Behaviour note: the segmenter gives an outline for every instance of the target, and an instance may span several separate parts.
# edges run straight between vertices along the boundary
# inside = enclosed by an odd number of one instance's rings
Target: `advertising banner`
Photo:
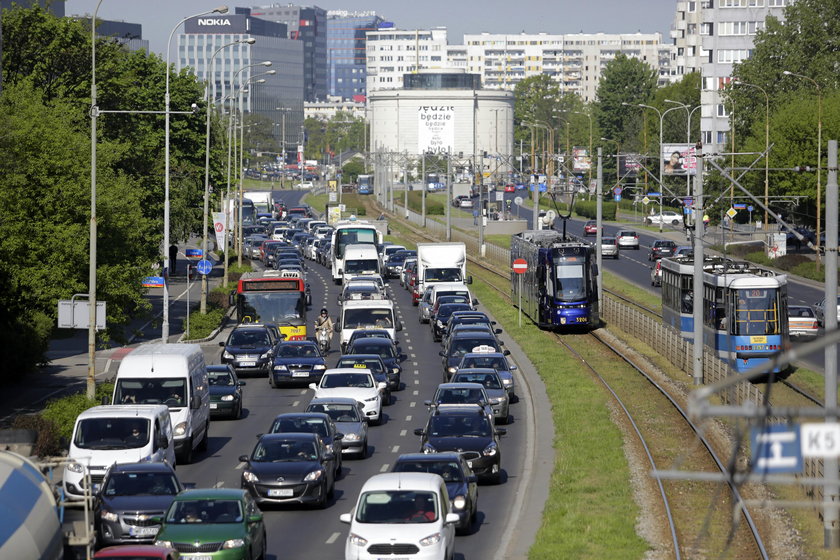
[[[225,245],[225,237],[227,230],[225,222],[226,216],[224,212],[213,212],[212,215],[217,246],[218,249],[223,249]]]
[[[662,144],[663,171],[664,175],[694,175],[696,172],[696,149],[694,145],[688,144]]]
[[[576,172],[585,172],[591,170],[591,159],[587,148],[575,147],[573,150],[573,170]]]
[[[642,172],[642,165],[641,167],[642,156],[639,154],[626,153],[624,154],[619,154],[619,168],[618,173],[620,177],[631,178],[641,174]]]
[[[428,105],[418,107],[418,153],[447,153],[454,150],[455,125],[455,106],[442,106]]]

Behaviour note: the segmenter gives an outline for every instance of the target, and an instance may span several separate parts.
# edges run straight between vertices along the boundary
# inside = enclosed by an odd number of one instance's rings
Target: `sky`
[[[400,29],[423,29],[447,27],[449,44],[462,44],[464,33],[548,33],[555,34],[578,33],[646,33],[661,32],[665,43],[670,43],[669,32],[675,14],[676,0],[518,0],[514,1],[504,0],[320,0],[313,3],[298,2],[302,5],[316,5],[327,10],[373,11]],[[98,13],[99,18],[142,24],[143,38],[149,40],[151,52],[163,54],[170,33],[179,20],[225,4],[225,0],[103,0]],[[92,14],[98,0],[66,0],[66,15]],[[286,4],[290,2],[270,2],[257,0],[253,5],[243,2],[227,3],[232,13],[235,6]]]

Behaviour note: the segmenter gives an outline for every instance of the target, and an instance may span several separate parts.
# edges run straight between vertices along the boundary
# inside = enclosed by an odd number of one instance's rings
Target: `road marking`
[[[293,407],[297,407],[299,405],[300,401],[293,401],[292,406]]]
[[[400,448],[399,444],[392,447],[392,453],[398,453]]]
[[[417,366],[419,365],[418,362],[415,361],[413,362],[412,363],[413,366]]]
[[[416,354],[412,353],[411,356],[412,359],[416,358]],[[414,364],[415,365],[417,365],[416,361]]]
[[[340,535],[340,533],[336,532],[332,534],[331,534],[329,538],[324,542],[327,544],[332,544],[337,540]]]
[[[408,431],[404,429],[400,431],[400,436],[402,437],[406,436],[407,432]]]
[[[419,370],[415,369],[413,373],[416,375],[419,375]]]
[[[224,486],[224,481],[219,481],[215,483],[213,487],[216,488],[220,488]]]
[[[412,421],[412,417],[411,415],[407,415],[405,421],[408,422]]]
[[[409,350],[413,350],[413,346],[408,346],[408,348]]]
[[[387,472],[389,469],[390,465],[387,463],[384,463],[380,469],[380,472]]]
[[[244,468],[246,465],[246,463],[242,462],[240,462],[235,468],[236,470],[240,470]]]
[[[299,394],[304,395],[307,393],[308,389],[305,389],[301,390]]]
[[[415,385],[419,384],[419,382],[420,384],[419,379],[415,379],[414,382]]]
[[[419,390],[414,390],[413,393],[414,396],[419,395]]]

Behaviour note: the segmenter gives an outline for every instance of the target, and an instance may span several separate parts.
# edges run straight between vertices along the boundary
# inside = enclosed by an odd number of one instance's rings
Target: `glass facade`
[[[403,89],[410,90],[477,90],[481,89],[481,76],[478,74],[454,73],[419,73],[415,74],[403,74]]]
[[[327,27],[328,71],[329,94],[347,100],[353,99],[354,96],[366,95],[366,33],[377,29],[383,18],[371,13],[356,14],[345,12],[328,12]]]

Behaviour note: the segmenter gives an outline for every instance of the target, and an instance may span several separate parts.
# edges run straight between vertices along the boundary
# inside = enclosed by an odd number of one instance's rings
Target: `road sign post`
[[[520,258],[514,260],[512,266],[513,270],[518,276],[518,324],[521,328],[521,300],[522,282],[522,278],[527,269],[527,260]]]

